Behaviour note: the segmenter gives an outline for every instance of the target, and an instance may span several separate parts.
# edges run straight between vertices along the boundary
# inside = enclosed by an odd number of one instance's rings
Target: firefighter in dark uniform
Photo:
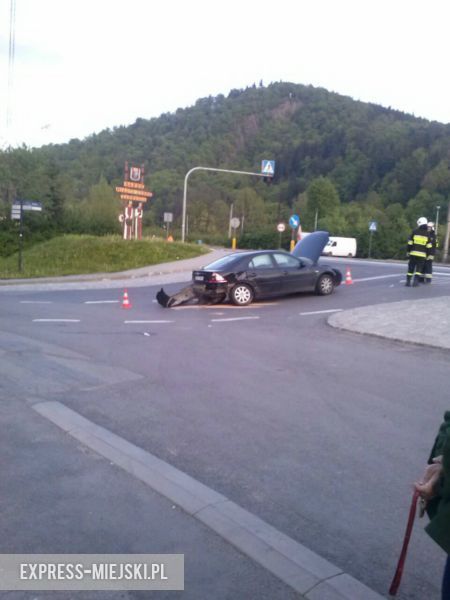
[[[424,217],[420,217],[417,221],[417,228],[411,234],[408,240],[407,254],[409,258],[408,269],[406,281],[406,286],[411,286],[411,280],[413,286],[418,286],[420,279],[424,276],[423,272],[426,261],[432,250],[432,244],[430,235],[428,229],[428,220]]]
[[[437,240],[435,231],[435,227],[433,222],[428,222],[428,231],[430,239],[432,246],[425,262],[423,273],[423,281],[426,283],[431,283],[432,279],[433,261],[435,256],[437,245]]]

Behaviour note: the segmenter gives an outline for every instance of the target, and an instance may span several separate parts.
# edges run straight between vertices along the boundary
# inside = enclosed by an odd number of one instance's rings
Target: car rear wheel
[[[230,294],[230,298],[233,304],[240,306],[244,306],[249,305],[252,301],[254,296],[253,291],[249,285],[243,283],[239,283],[233,287]]]
[[[328,274],[323,274],[319,279],[316,286],[316,291],[318,295],[328,295],[332,293],[335,287],[334,280],[332,276]]]

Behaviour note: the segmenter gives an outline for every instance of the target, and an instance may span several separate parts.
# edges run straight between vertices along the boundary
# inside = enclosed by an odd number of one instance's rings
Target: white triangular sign
[[[263,172],[264,174],[273,175],[274,173],[273,166],[271,162],[269,161],[267,161],[263,168]]]

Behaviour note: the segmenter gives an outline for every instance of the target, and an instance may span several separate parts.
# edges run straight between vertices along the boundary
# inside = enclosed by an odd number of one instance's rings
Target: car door
[[[281,286],[281,270],[272,259],[270,253],[260,253],[250,258],[248,264],[246,272],[246,278],[254,290],[257,296],[268,296],[280,294]]]
[[[303,291],[309,291],[314,288],[316,275],[313,269],[303,261],[289,254],[288,253],[274,253],[273,257],[281,271],[281,289],[283,294],[295,293]]]

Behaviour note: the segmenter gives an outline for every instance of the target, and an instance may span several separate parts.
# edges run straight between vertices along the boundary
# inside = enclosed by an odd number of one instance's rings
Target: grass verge
[[[18,269],[18,253],[6,258],[0,258],[0,279],[55,276],[109,272],[117,272],[172,261],[195,257],[207,252],[202,246],[193,244],[171,243],[155,239],[132,240],[128,241],[116,236],[63,235],[38,244],[23,251],[23,268],[21,273]]]

